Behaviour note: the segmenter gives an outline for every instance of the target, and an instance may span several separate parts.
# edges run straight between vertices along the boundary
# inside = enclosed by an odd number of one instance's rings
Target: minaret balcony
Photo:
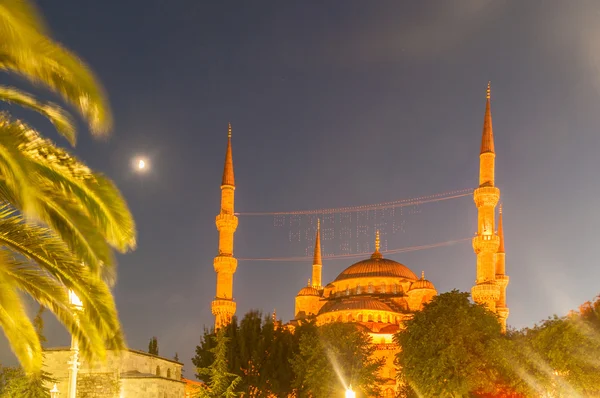
[[[509,276],[502,274],[496,274],[495,277],[496,282],[500,287],[505,288],[509,283]]]
[[[211,305],[212,315],[222,315],[231,316],[235,314],[236,308],[236,302],[232,300],[229,300],[216,298],[212,301]]]
[[[471,290],[473,300],[478,303],[482,303],[489,304],[494,303],[499,300],[500,296],[500,288],[495,282],[489,281],[491,282],[486,282],[473,286]]]
[[[220,213],[222,214],[217,215],[215,220],[217,229],[219,231],[229,231],[234,233],[237,228],[238,224],[238,217],[232,214]]]
[[[231,273],[231,274],[235,273],[238,264],[237,259],[231,256],[218,256],[214,258],[213,264],[215,272],[220,273]]]
[[[475,254],[484,253],[497,253],[500,243],[500,238],[496,235],[476,235],[473,239],[472,243]]]
[[[496,187],[490,186],[480,187],[474,190],[474,201],[477,208],[484,207],[495,207],[499,201],[500,195],[500,190]]]

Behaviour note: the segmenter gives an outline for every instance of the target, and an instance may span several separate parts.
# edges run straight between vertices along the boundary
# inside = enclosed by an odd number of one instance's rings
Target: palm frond
[[[112,118],[107,99],[98,81],[88,66],[75,55],[56,42],[50,39],[39,14],[29,0],[0,0],[0,32],[3,42],[0,48],[0,69],[18,74],[35,84],[41,85],[61,95],[64,101],[74,106],[87,122],[93,134],[102,135],[110,131],[112,124]]]
[[[56,127],[57,131],[67,139],[71,145],[75,146],[76,140],[76,132],[73,120],[67,112],[62,108],[55,104],[47,102],[46,103],[38,101],[35,97],[30,94],[16,88],[7,86],[0,85],[0,100],[11,103],[14,103],[26,107],[39,113],[49,119],[52,124]]]
[[[0,244],[26,259],[35,262],[42,271],[56,280],[65,289],[73,290],[84,304],[85,311],[80,320],[81,325],[79,332],[83,334],[81,347],[85,354],[91,357],[104,355],[104,344],[97,344],[98,341],[108,341],[117,348],[124,348],[124,342],[113,297],[107,285],[86,267],[82,265],[63,242],[48,229],[40,227],[34,224],[26,223],[21,216],[8,206],[4,205],[0,209]],[[100,336],[100,340],[94,337],[95,332]]]
[[[125,201],[113,183],[103,175],[93,172],[79,160],[62,149],[54,146],[50,141],[32,133],[29,133],[26,141],[20,147],[23,152],[35,165],[31,168],[35,176],[43,179],[39,185],[46,183],[53,192],[61,191],[65,196],[76,198],[86,213],[100,230],[102,234],[113,247],[122,252],[135,248],[136,242],[135,224]]]
[[[0,274],[0,325],[10,345],[13,352],[25,370],[29,372],[37,372],[41,370],[42,362],[42,355],[41,344],[33,326],[27,314],[21,299],[1,271]],[[0,268],[4,265],[3,256],[0,256]]]

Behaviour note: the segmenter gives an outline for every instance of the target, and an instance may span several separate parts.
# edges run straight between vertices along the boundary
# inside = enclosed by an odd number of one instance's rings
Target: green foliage
[[[403,382],[423,396],[452,397],[463,397],[475,392],[494,392],[506,382],[502,354],[507,346],[501,332],[500,324],[494,314],[488,311],[482,306],[469,302],[469,293],[462,293],[455,290],[437,296],[410,320],[406,322],[406,328],[395,336],[402,349],[397,358],[398,363],[402,369]]]
[[[214,358],[210,366],[197,368],[198,376],[205,380],[206,386],[198,389],[195,395],[198,398],[232,398],[240,395],[236,390],[236,386],[240,383],[241,377],[235,374],[229,372],[228,367],[227,355],[229,338],[226,337],[225,330],[220,330],[214,338],[215,345],[210,351]]]
[[[34,327],[40,343],[44,343],[48,341],[43,333],[44,327],[44,323],[43,318],[42,316],[45,311],[45,309],[41,304],[40,306],[37,313],[33,320],[33,325]]]
[[[600,396],[600,329],[597,321],[600,307],[597,299],[594,307],[585,312],[579,313],[574,313],[567,317],[560,318],[555,316],[532,328],[525,329],[513,335],[514,348],[511,352],[515,370],[520,377],[520,384],[531,396],[546,395],[556,397],[590,396]]]
[[[22,368],[14,367],[4,367],[0,366],[0,398],[11,398],[15,397],[24,398],[49,398],[50,394],[46,385],[50,385],[53,381],[45,372],[29,375],[25,374]]]
[[[235,316],[232,322],[222,330],[228,339],[227,361],[228,371],[240,377],[240,381],[235,390],[242,393],[249,397],[266,397],[272,394],[283,397],[292,392],[292,385],[293,374],[289,360],[292,356],[295,345],[292,333],[284,328],[276,328],[269,316],[264,318],[259,312],[253,311],[246,314],[239,325]],[[214,331],[205,329],[201,343],[196,349],[196,355],[192,360],[196,368],[204,368],[210,366],[215,360],[213,352],[217,344]],[[209,382],[207,375],[198,373],[196,377],[205,382]]]
[[[296,330],[299,340],[299,351],[291,361],[295,377],[294,385],[297,389],[299,397],[325,398],[342,395],[346,385],[352,385],[355,391],[360,391],[366,396],[376,396],[380,392],[375,384],[379,381],[377,375],[383,365],[383,360],[375,360],[371,357],[375,349],[368,334],[358,329],[356,324],[334,323],[318,327],[311,323],[300,327]]]
[[[158,356],[159,355],[159,351],[158,342],[156,337],[152,337],[150,340],[148,348],[148,351],[150,354]]]

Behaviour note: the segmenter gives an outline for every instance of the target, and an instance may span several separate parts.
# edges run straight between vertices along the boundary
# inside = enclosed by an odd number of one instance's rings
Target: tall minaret
[[[503,218],[502,204],[500,204],[499,209],[498,227],[499,247],[496,257],[496,280],[500,288],[500,297],[496,304],[496,311],[501,321],[503,333],[506,331],[506,322],[509,314],[509,310],[506,304],[506,289],[509,282],[509,278],[505,273],[505,255],[504,240],[503,223],[502,216]]]
[[[478,212],[478,220],[477,233],[473,240],[473,246],[477,259],[476,285],[471,289],[474,302],[485,304],[491,311],[496,312],[496,304],[500,298],[500,287],[496,280],[496,258],[500,244],[500,240],[494,229],[495,209],[500,197],[500,191],[495,185],[495,158],[494,143],[490,105],[490,84],[488,82],[486,107],[484,119],[480,156],[479,186],[474,192],[474,199]]]
[[[221,209],[219,214],[216,218],[216,225],[219,232],[219,252],[218,256],[214,258],[214,268],[217,275],[216,290],[216,294],[215,298],[212,302],[212,312],[215,317],[215,329],[218,329],[229,324],[236,310],[236,304],[233,300],[233,276],[237,267],[237,261],[233,256],[233,247],[234,233],[238,224],[238,219],[234,214],[234,198],[235,184],[231,144],[231,124],[228,125],[228,137],[224,169],[221,187]]]
[[[312,287],[318,289],[322,289],[321,283],[322,279],[322,257],[321,253],[320,230],[320,220],[318,220],[314,253],[312,269]]]

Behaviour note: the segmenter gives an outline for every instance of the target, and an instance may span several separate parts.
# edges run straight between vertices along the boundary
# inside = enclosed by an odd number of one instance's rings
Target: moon
[[[132,167],[135,172],[140,173],[144,173],[148,171],[150,167],[150,165],[149,161],[146,157],[140,156],[138,156],[132,159]]]

